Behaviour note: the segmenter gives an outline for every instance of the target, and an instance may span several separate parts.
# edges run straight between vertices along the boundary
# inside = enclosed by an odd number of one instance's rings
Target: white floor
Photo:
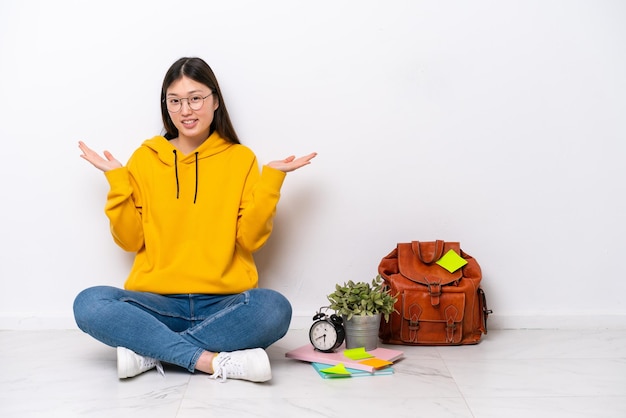
[[[492,330],[479,345],[456,347],[393,347],[405,350],[405,358],[395,364],[395,375],[324,380],[308,364],[284,358],[284,353],[307,343],[307,330],[291,330],[287,336],[268,350],[273,366],[273,380],[263,384],[232,380],[220,383],[200,374],[193,375],[173,367],[166,367],[166,377],[160,377],[155,370],[125,381],[117,380],[115,351],[99,343],[78,331],[0,331],[0,417],[173,417],[346,417],[464,417],[485,418],[596,417],[601,418],[626,417],[626,330],[584,331],[534,330]]]

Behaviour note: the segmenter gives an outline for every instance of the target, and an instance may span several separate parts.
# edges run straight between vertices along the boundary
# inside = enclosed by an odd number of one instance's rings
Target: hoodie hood
[[[179,164],[194,164],[196,160],[201,160],[224,151],[233,145],[220,136],[217,132],[213,132],[207,140],[191,153],[186,155],[176,149],[167,139],[162,136],[156,136],[143,142],[142,147],[148,148],[157,154],[161,162],[169,166],[175,166],[173,155],[175,150]]]

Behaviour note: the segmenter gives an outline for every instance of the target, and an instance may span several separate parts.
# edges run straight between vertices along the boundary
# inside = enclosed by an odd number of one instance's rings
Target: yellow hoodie
[[[255,154],[243,145],[229,143],[214,132],[206,141],[191,154],[184,155],[160,135],[146,141],[134,152],[126,167],[105,172],[110,187],[105,210],[115,242],[126,251],[136,252],[134,263],[125,285],[125,289],[166,294],[202,293],[207,294],[233,294],[257,287],[258,275],[252,254],[266,242],[272,230],[274,216],[285,176],[284,172],[265,166],[260,174]]]

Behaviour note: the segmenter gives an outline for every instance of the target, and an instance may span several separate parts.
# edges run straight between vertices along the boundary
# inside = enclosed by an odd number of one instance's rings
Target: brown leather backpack
[[[487,335],[487,318],[491,311],[487,309],[485,295],[480,286],[482,275],[480,267],[474,258],[462,251],[458,242],[437,241],[423,242],[400,243],[392,252],[382,259],[379,265],[379,273],[398,300],[395,305],[396,312],[391,315],[389,322],[381,321],[379,336],[384,343],[412,345],[450,345],[475,344],[479,342],[483,333]],[[459,264],[466,264],[455,270],[445,268],[440,265],[444,256],[456,258]],[[447,254],[452,250],[455,254]]]

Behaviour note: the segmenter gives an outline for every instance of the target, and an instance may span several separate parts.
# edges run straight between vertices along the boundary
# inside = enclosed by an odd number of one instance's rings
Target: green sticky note
[[[321,372],[329,374],[345,375],[348,376],[351,374],[342,363],[337,364],[337,365],[323,369],[320,370]]]
[[[348,349],[344,350],[343,355],[353,360],[358,360],[365,359],[373,357],[372,355],[366,352],[364,347],[358,347],[360,348],[356,348]]]
[[[451,273],[455,272],[462,267],[467,264],[467,261],[460,256],[453,250],[451,249],[440,259],[436,263],[447,270]]]

